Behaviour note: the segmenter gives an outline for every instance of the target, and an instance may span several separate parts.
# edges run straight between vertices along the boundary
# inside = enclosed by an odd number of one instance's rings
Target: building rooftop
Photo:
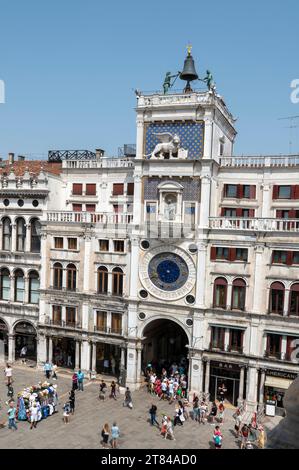
[[[33,175],[38,175],[42,171],[58,176],[62,171],[62,163],[57,163],[49,162],[45,160],[27,160],[17,161],[12,163],[7,160],[1,162],[0,173],[1,176],[7,174],[9,174],[12,169],[16,176],[23,176],[26,170]]]

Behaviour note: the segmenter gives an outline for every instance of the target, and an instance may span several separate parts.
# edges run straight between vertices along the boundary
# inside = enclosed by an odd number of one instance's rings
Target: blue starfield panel
[[[174,122],[170,123],[164,122],[156,122],[148,124],[146,130],[145,153],[147,155],[151,153],[159,142],[158,137],[154,134],[159,133],[168,132],[173,135],[176,134],[180,137],[180,145],[183,149],[188,150],[188,159],[197,159],[201,158],[203,154],[204,138],[204,122]]]

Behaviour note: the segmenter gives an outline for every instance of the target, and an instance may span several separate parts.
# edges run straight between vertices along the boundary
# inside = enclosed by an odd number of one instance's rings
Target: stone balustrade
[[[283,232],[299,232],[299,219],[288,219],[266,218],[249,218],[227,217],[209,217],[209,225],[211,229],[224,230],[256,231]]]
[[[134,163],[132,160],[125,158],[104,158],[97,160],[63,160],[62,167],[66,169],[98,169],[105,168],[109,169],[109,168],[113,169],[122,168],[134,168]]]
[[[84,212],[62,211],[47,211],[47,222],[54,223],[75,223],[108,224],[122,224],[126,225],[133,222],[133,215],[125,213],[98,213]]]
[[[277,156],[230,156],[220,157],[220,167],[246,167],[251,168],[274,167],[288,167],[299,166],[299,155],[281,155]]]

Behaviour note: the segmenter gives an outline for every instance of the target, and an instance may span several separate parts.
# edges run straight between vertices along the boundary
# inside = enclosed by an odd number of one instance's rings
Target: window
[[[101,311],[97,311],[96,314],[96,330],[100,331],[107,332],[107,312]]]
[[[217,349],[224,350],[224,344],[225,328],[213,327],[211,329],[211,349]]]
[[[129,196],[133,196],[134,194],[134,183],[128,183],[127,186],[127,195]]]
[[[248,209],[244,209],[242,210],[242,214],[241,216],[245,218],[251,217],[250,216],[250,210]]]
[[[73,195],[82,195],[83,187],[83,185],[78,183],[73,183],[73,187],[72,192]]]
[[[240,261],[244,261],[247,262],[248,258],[248,249],[244,248],[236,248],[236,260]]]
[[[77,238],[70,238],[66,239],[68,240],[68,249],[71,250],[77,250]]]
[[[111,316],[111,333],[120,334],[122,333],[122,315],[119,313],[115,313],[113,312]]]
[[[223,156],[224,152],[224,142],[221,140],[220,139],[219,146],[219,155],[222,156]]]
[[[96,212],[96,205],[94,204],[86,204],[86,211],[88,212],[92,212],[92,213]]]
[[[291,286],[290,295],[290,297],[289,314],[298,316],[299,314],[299,283],[296,283]]]
[[[288,256],[288,252],[286,251],[274,250],[272,256],[272,263],[275,264],[287,264]]]
[[[290,199],[291,197],[291,186],[279,186],[278,194],[278,198],[283,199]]]
[[[196,204],[191,202],[185,202],[185,216],[184,223],[190,225],[194,225],[195,223],[195,218]]]
[[[19,270],[16,270],[14,275],[15,281],[14,286],[15,284],[14,301],[17,302],[24,302],[24,294],[25,288],[24,275],[23,271]]]
[[[102,251],[108,252],[109,250],[109,240],[105,239],[100,239],[99,242],[99,250]]]
[[[123,272],[121,268],[114,268],[112,271],[112,293],[113,295],[122,296],[123,294],[123,276],[124,276]]]
[[[1,300],[10,300],[10,274],[7,268],[3,268],[0,272],[0,290]]]
[[[23,218],[19,218],[21,219],[17,219],[16,224],[16,251],[25,251],[26,228],[25,222]]]
[[[113,196],[123,195],[124,193],[124,184],[122,183],[114,183],[113,186]]]
[[[232,304],[231,308],[234,309],[241,310],[245,310],[245,304],[246,288],[246,284],[244,280],[242,279],[236,279],[233,281],[232,292]]]
[[[96,184],[86,184],[86,195],[96,195]]]
[[[283,315],[284,299],[284,285],[279,282],[275,282],[271,285],[270,290],[269,309],[269,313],[274,313],[278,314]]]
[[[239,261],[247,262],[248,254],[248,249],[244,248],[239,248],[219,247],[211,247],[211,260],[222,260],[231,261],[231,262],[236,260]]]
[[[72,204],[73,210],[73,211],[78,212],[82,212],[82,204]]]
[[[239,217],[250,218],[255,216],[255,210],[253,209],[248,209],[236,208],[238,209],[230,208],[222,208],[221,211],[221,215],[225,217]]]
[[[101,294],[107,294],[108,292],[108,270],[106,267],[102,266],[100,267],[99,267],[97,271],[98,275],[98,293]]]
[[[39,274],[34,271],[29,273],[29,303],[34,304],[38,304],[39,302],[39,291],[40,287]]]
[[[114,246],[114,251],[117,252],[124,252],[124,240],[113,240]]]
[[[224,197],[230,198],[234,198],[243,199],[241,198],[250,199],[255,199],[256,195],[256,186],[254,185],[247,185],[225,184],[224,187]]]
[[[12,230],[10,218],[6,217],[2,220],[2,232],[3,238],[2,249],[5,250],[10,251],[11,249],[11,242]]]
[[[299,251],[294,251],[293,254],[293,263],[291,264],[299,264]]]
[[[57,249],[63,249],[63,237],[54,237],[54,248]]]
[[[249,185],[243,185],[243,196],[242,194],[243,198],[251,199],[249,198],[251,198],[251,194],[250,190],[251,186]]]
[[[224,260],[228,260],[229,258],[229,248],[221,247],[216,247],[216,259]]]
[[[229,342],[229,351],[239,352],[240,354],[243,350],[243,339],[244,333],[242,330],[234,329],[230,329]]]
[[[63,279],[63,269],[61,264],[59,263],[55,263],[53,267],[53,287],[56,289],[62,289]]]
[[[62,319],[62,309],[61,305],[53,305],[52,308],[52,321],[54,325],[61,325]]]
[[[276,334],[268,334],[267,337],[267,345],[266,356],[280,358],[281,344],[281,336]]]
[[[69,264],[67,267],[67,281],[66,286],[67,290],[76,290],[76,281],[77,273],[76,266],[73,264]]]
[[[225,187],[225,197],[237,198],[237,193],[238,185],[226,184]]]
[[[156,218],[156,203],[152,202],[148,202],[146,205],[146,220],[149,221],[154,221]]]
[[[41,225],[38,219],[32,219],[31,224],[31,252],[39,253],[40,251],[41,244],[40,233],[41,229]]]
[[[66,307],[66,325],[74,327],[76,324],[76,308],[74,307]]]
[[[216,278],[214,282],[214,295],[213,306],[217,308],[226,308],[227,285],[227,282],[225,278]]]
[[[237,216],[236,209],[227,208],[223,208],[224,212],[223,216],[224,215],[226,217],[235,217]]]

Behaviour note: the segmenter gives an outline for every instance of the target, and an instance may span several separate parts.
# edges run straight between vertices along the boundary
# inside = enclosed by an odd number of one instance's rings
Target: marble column
[[[230,332],[229,328],[225,328],[224,343],[224,350],[227,351],[229,350],[229,346]]]
[[[77,340],[75,342],[75,369],[80,369],[81,366],[80,362],[81,350],[81,342]]]
[[[48,360],[51,364],[52,363],[53,357],[53,343],[52,336],[49,336],[48,339]]]
[[[285,335],[283,335],[281,341],[281,354],[280,358],[283,360],[285,359],[287,350],[287,336]]]
[[[209,393],[210,376],[210,362],[209,359],[206,363],[205,378],[205,393]]]
[[[211,178],[210,174],[206,174],[202,176],[201,177],[201,196],[200,211],[200,215],[199,226],[202,227],[208,227],[209,225],[210,202],[210,194],[211,182]]]
[[[137,378],[137,383],[140,383],[141,381],[141,369],[142,351],[142,345],[138,345],[137,350],[137,374],[136,380]]]
[[[9,363],[13,363],[15,359],[15,336],[13,335],[8,335],[8,359]]]
[[[289,303],[290,293],[290,289],[285,289],[284,294],[284,301],[283,312],[283,316],[286,317],[289,315]]]
[[[239,405],[243,402],[244,390],[244,383],[245,369],[246,368],[242,367],[240,369],[240,374],[239,391],[238,403]]]
[[[125,369],[125,348],[123,347],[121,347],[121,356],[120,365],[120,369]]]
[[[247,370],[247,386],[246,395],[247,407],[248,411],[254,411],[256,410],[257,402],[257,375],[258,377],[257,368],[254,366],[250,365]]]
[[[11,226],[12,230],[11,243],[11,251],[14,252],[16,251],[16,224],[12,224]]]
[[[27,253],[31,251],[31,225],[29,222],[26,226],[26,231],[25,248],[25,252],[27,252]]]
[[[207,243],[200,243],[198,246],[198,254],[196,274],[196,305],[201,308],[205,307],[205,298],[206,276],[206,263],[207,247]]]
[[[265,378],[266,374],[264,369],[261,369],[260,372],[260,379],[259,396],[259,403],[262,404],[264,403],[264,394]]]
[[[92,343],[92,359],[91,370],[94,372],[96,372],[96,343],[94,343],[96,342]]]

